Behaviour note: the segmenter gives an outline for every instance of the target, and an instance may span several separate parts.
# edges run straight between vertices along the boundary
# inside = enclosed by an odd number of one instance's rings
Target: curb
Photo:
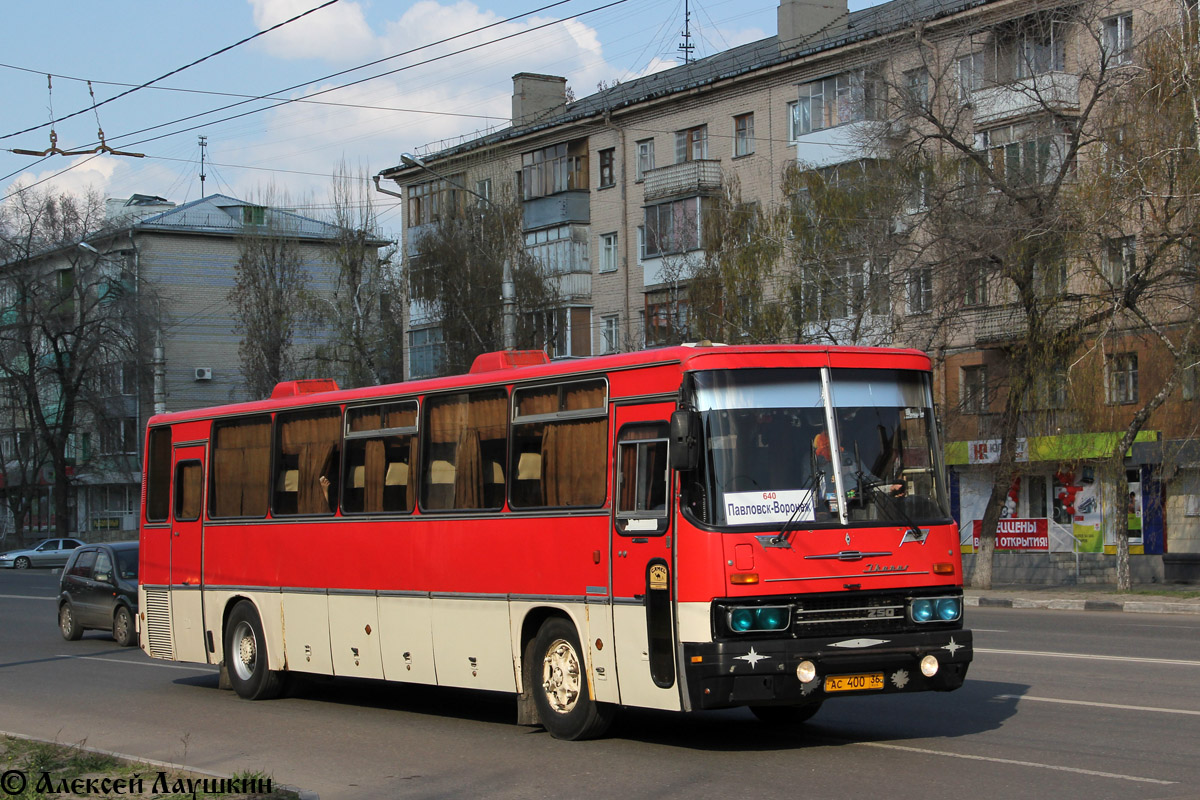
[[[1077,598],[1064,598],[1042,599],[1014,597],[981,596],[964,596],[965,606],[1084,611],[1094,611],[1171,614],[1200,614],[1200,603],[1185,603],[1170,601],[1108,600],[1093,600]]]
[[[167,770],[186,772],[219,779],[231,779],[233,776],[176,763],[161,761],[79,744],[70,744],[55,740],[13,732],[0,730],[0,736],[73,748],[83,751],[111,757],[117,759]],[[276,785],[278,789],[295,793],[302,800],[319,800],[319,795],[315,791],[302,789],[295,786],[280,783]]]

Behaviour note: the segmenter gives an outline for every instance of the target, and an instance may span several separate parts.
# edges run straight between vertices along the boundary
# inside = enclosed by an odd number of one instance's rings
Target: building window
[[[1041,373],[1035,380],[1035,395],[1039,408],[1046,410],[1058,410],[1066,408],[1068,382],[1066,369],[1060,366],[1052,366]]]
[[[492,200],[492,180],[489,178],[476,181],[476,205],[481,210],[490,205]]]
[[[655,165],[654,144],[654,139],[649,139],[637,142],[637,157],[636,180],[642,181],[647,171],[654,169]]]
[[[874,71],[856,70],[800,86],[798,132],[800,136],[815,131],[864,120],[880,118],[885,91],[882,83]]]
[[[1105,276],[1113,286],[1123,286],[1136,271],[1136,238],[1132,236],[1107,239],[1104,256],[1104,266]]]
[[[618,352],[620,339],[619,336],[619,314],[607,315],[601,317],[602,323],[602,338],[601,353],[605,354]]]
[[[1194,401],[1200,398],[1200,364],[1193,364],[1184,368],[1182,372],[1181,379],[1182,398],[1187,401]]]
[[[971,93],[983,88],[984,66],[984,56],[982,52],[976,52],[957,58],[957,73],[959,98],[961,102],[965,103],[969,102]]]
[[[599,161],[599,188],[607,188],[615,185],[615,149],[611,148],[607,148],[599,151],[598,155]]]
[[[521,177],[522,199],[529,200],[573,190],[583,190],[588,189],[586,139],[567,143],[562,143],[523,154]]]
[[[801,289],[799,306],[803,321],[831,320],[884,315],[888,313],[889,303],[886,275],[887,269],[886,264],[874,269],[870,262],[862,262],[852,259],[844,259],[830,266],[827,272],[822,271],[812,275]]]
[[[101,453],[110,455],[121,454],[130,454],[138,452],[138,437],[137,418],[129,418],[102,420],[100,424],[100,441]]]
[[[1066,259],[1055,259],[1046,264],[1038,265],[1035,273],[1038,283],[1038,287],[1043,297],[1051,298],[1060,296],[1066,292],[1068,280]]]
[[[988,407],[988,400],[987,369],[984,364],[960,368],[960,403],[964,413],[973,414],[980,414],[987,413]]]
[[[932,267],[918,267],[908,271],[908,314],[928,314],[932,309]]]
[[[428,328],[409,331],[409,378],[415,378],[430,377],[438,374],[444,355],[443,333],[441,328]]]
[[[964,282],[965,286],[964,297],[964,304],[968,306],[986,306],[988,301],[987,288],[987,271],[983,262],[977,261],[971,261],[964,266]]]
[[[645,337],[645,346],[650,347],[681,343],[689,338],[688,317],[688,305],[686,300],[680,299],[677,292],[663,291],[646,295],[646,307],[644,311]]]
[[[734,117],[734,157],[746,156],[755,153],[754,124],[754,116],[752,112]]]
[[[524,235],[525,251],[540,263],[546,275],[560,275],[590,272],[587,230],[585,226],[562,225],[556,227],[529,232]]]
[[[1063,44],[1063,33],[1060,22],[1042,17],[1037,17],[1026,20],[1027,29],[1021,33],[1018,39],[1015,63],[1015,78],[1022,79],[1064,69],[1065,56]]]
[[[1124,65],[1132,62],[1132,46],[1133,22],[1132,11],[1103,21],[1103,41],[1104,53],[1108,57],[1110,65]]]
[[[1122,353],[1106,356],[1106,370],[1107,396],[1109,404],[1130,404],[1138,402],[1138,361],[1136,353]]]
[[[910,113],[918,113],[928,111],[929,99],[929,73],[924,67],[903,72],[904,100]]]
[[[982,132],[976,136],[978,149],[987,151],[990,163],[998,178],[1012,185],[1031,185],[1052,182],[1063,167],[1067,144],[1065,134],[1048,134],[1036,131],[1029,124],[1016,124]]]
[[[788,140],[789,144],[795,144],[801,134],[800,125],[800,105],[798,101],[792,101],[787,104],[788,126]]]
[[[263,226],[265,223],[265,207],[259,206],[248,206],[242,206],[242,220],[244,225],[251,226]]]
[[[707,146],[707,125],[702,125],[675,133],[676,163],[707,159],[708,155]]]
[[[648,258],[700,249],[702,245],[703,212],[707,209],[707,198],[693,197],[645,207],[645,254]]]
[[[450,181],[441,179],[414,184],[407,188],[407,228],[438,222],[446,215],[453,216],[460,210],[461,176],[452,176]]]
[[[618,234],[617,232],[600,235],[600,254],[599,273],[612,272],[618,270]]]

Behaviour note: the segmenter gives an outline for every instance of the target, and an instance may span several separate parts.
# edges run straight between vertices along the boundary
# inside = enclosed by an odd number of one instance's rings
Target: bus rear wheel
[[[260,617],[252,603],[242,600],[231,610],[225,631],[224,654],[228,675],[232,687],[240,697],[251,700],[270,699],[279,696],[283,687],[282,674],[268,669],[268,653]]]
[[[801,705],[785,706],[750,706],[750,710],[759,721],[765,724],[774,726],[799,725],[811,719],[821,708],[822,701],[818,701]]]
[[[591,695],[582,649],[573,625],[565,619],[556,617],[548,620],[541,626],[534,643],[534,659],[527,671],[540,723],[555,739],[578,740],[593,738],[603,735],[611,723],[615,712],[612,706],[595,702]]]

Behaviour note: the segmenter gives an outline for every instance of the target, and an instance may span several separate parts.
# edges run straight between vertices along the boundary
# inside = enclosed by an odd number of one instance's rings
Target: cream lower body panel
[[[381,679],[384,675],[380,644],[381,632],[378,616],[377,598],[375,594],[345,594],[332,591],[328,594],[329,636],[334,675]]]
[[[613,618],[615,638],[615,657],[620,689],[620,701],[623,705],[668,710],[681,710],[680,689],[678,677],[681,665],[676,664],[676,679],[670,687],[660,687],[654,683],[650,669],[646,614],[646,608],[639,604],[613,605]]]
[[[202,593],[199,587],[193,588],[173,587],[171,591],[171,623],[174,640],[174,656],[176,660],[192,662],[207,662],[208,656],[204,633],[204,610],[202,600]]]
[[[517,682],[517,691],[522,691],[522,669],[523,646],[521,639],[524,621],[530,614],[552,608],[568,617],[574,625],[579,638],[586,664],[588,683],[594,700],[598,702],[615,703],[621,702],[616,676],[615,649],[613,645],[612,620],[609,605],[597,603],[558,603],[513,601],[510,605],[512,624],[511,650],[515,655],[513,667]]]
[[[380,646],[384,677],[393,681],[403,681],[437,685],[438,679],[434,656],[432,614],[431,600],[426,596],[403,596],[380,594],[377,599],[380,634]]]
[[[512,692],[517,691],[514,670],[509,603],[507,599],[434,597],[431,602],[434,659],[438,685]]]
[[[333,674],[333,661],[330,644],[329,603],[326,593],[288,592],[282,594],[284,652],[288,669],[324,674]]]

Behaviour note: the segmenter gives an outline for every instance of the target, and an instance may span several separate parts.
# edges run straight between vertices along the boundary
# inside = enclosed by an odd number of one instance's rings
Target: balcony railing
[[[722,174],[719,160],[694,160],[648,170],[644,174],[644,189],[646,201],[716,192],[720,191],[722,184]]]
[[[1080,78],[1077,74],[1062,72],[1048,72],[1042,74],[1014,81],[1010,83],[978,90],[970,93],[970,101],[974,109],[974,122],[977,127],[992,125],[1002,121],[1050,111],[1063,112],[1077,112],[1079,108],[1079,96]]]

